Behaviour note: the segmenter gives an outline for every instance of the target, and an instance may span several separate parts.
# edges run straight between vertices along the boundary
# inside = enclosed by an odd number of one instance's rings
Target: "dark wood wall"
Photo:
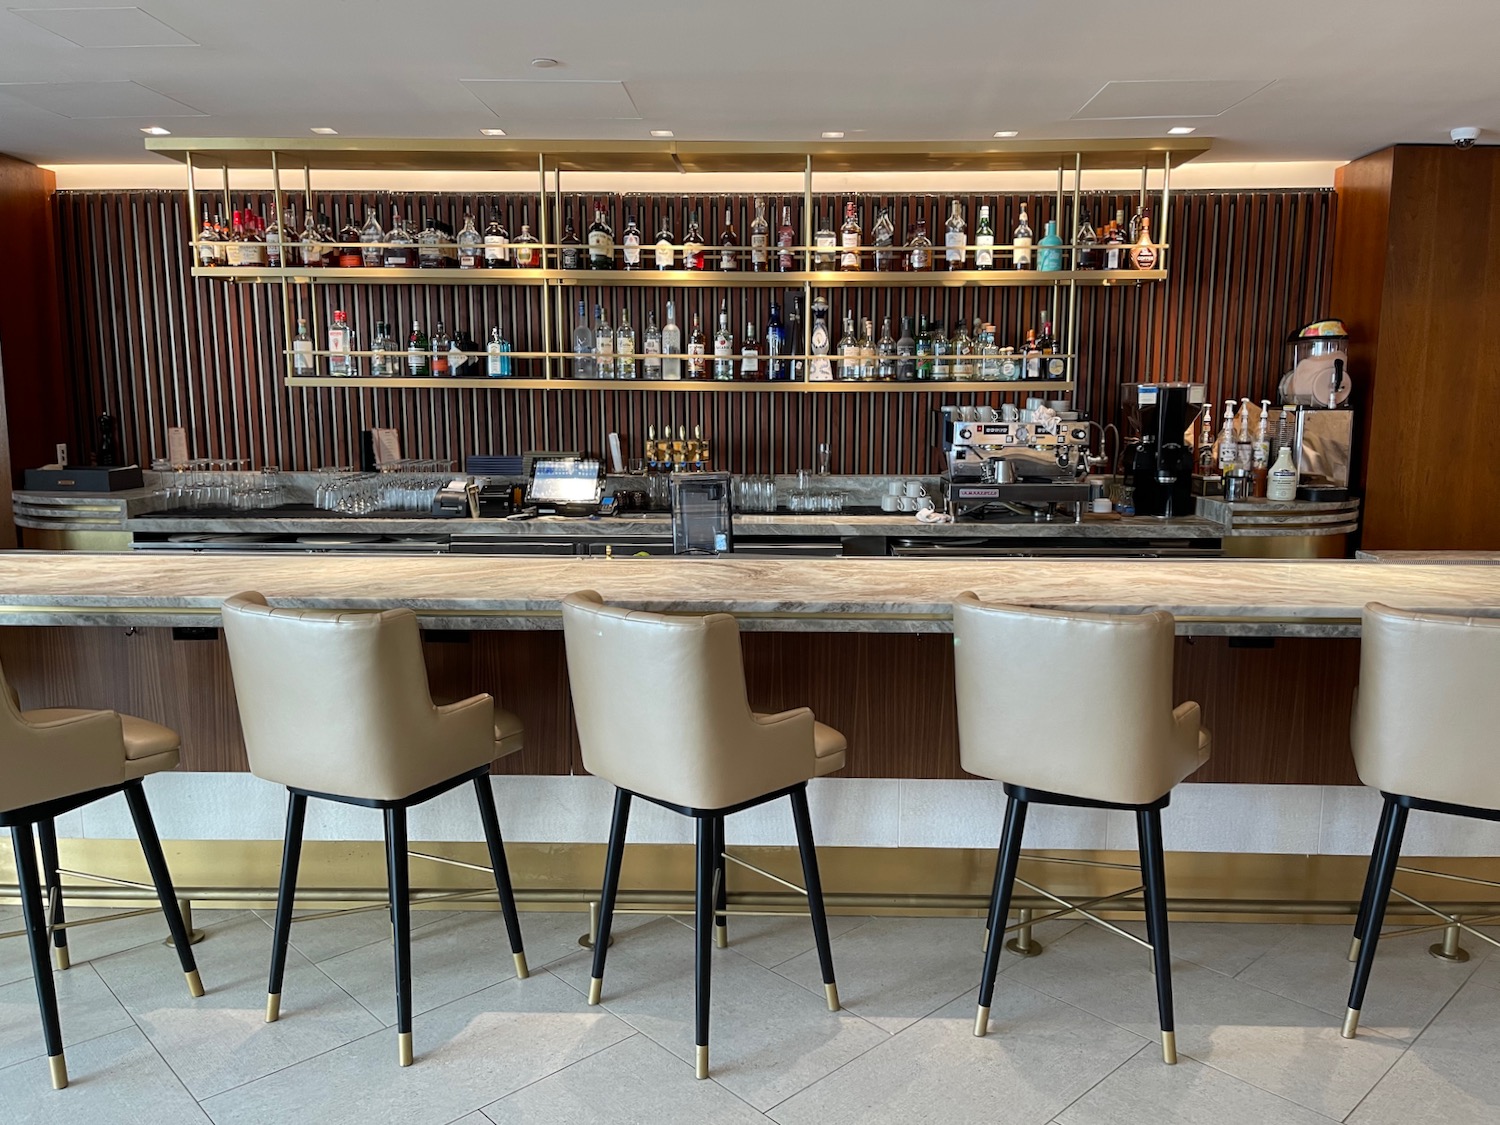
[[[900,473],[940,467],[929,420],[932,407],[956,397],[908,391],[840,395],[619,391],[292,389],[283,388],[281,304],[278,286],[231,284],[188,276],[191,218],[182,192],[59,192],[56,208],[65,297],[67,365],[80,437],[105,409],[121,419],[123,450],[146,463],[165,452],[165,427],[187,426],[193,454],[304,469],[353,463],[360,428],[394,425],[412,454],[458,457],[467,452],[518,452],[527,448],[602,448],[604,434],[616,429],[633,448],[649,425],[700,423],[716,441],[720,466],[736,471],[791,471],[806,464],[816,443],[831,441],[835,471]],[[1120,383],[1139,380],[1206,380],[1213,398],[1269,395],[1282,368],[1282,342],[1288,331],[1325,312],[1333,242],[1335,197],[1328,191],[1182,192],[1172,197],[1170,280],[1161,284],[1086,289],[1079,302],[1079,402],[1104,421],[1117,421]],[[541,343],[538,290],[421,286],[323,286],[297,299],[349,310],[363,340],[378,318],[403,331],[413,315],[483,328],[498,317],[518,351]],[[1050,289],[926,290],[834,291],[834,317],[841,317],[845,296],[860,315],[924,311],[950,323],[979,314],[993,320],[1006,340],[1023,332],[1055,299]],[[450,221],[492,205],[492,195],[380,195],[383,220],[395,206],[416,218],[428,210]],[[692,307],[711,313],[727,295],[735,328],[749,315],[764,330],[767,291],[677,291],[680,323]],[[711,242],[727,198],[744,239],[751,197],[697,197]],[[1055,204],[1049,195],[990,197],[1002,215],[1012,217],[1024,197],[1038,233]],[[625,207],[641,208],[641,224],[650,240],[656,202],[638,196],[606,197],[619,231]],[[944,201],[926,196],[901,198],[898,233],[916,210],[926,207],[939,242]],[[316,198],[337,224],[371,198],[334,193]],[[1085,207],[1098,216],[1134,204],[1127,196],[1089,195]],[[668,293],[629,292],[638,329],[649,299],[659,313]],[[269,195],[235,195],[232,202],[271,211]],[[505,198],[515,233],[523,196]],[[671,197],[679,234],[682,197]],[[593,288],[580,291],[592,305],[601,295]]]

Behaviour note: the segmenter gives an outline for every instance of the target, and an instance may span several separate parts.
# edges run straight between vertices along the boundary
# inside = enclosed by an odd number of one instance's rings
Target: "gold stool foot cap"
[[[398,1033],[398,1059],[400,1067],[410,1067],[413,1063],[413,1040],[411,1032]]]
[[[1362,940],[1358,937],[1352,938],[1347,960],[1350,962],[1357,962],[1362,944]]]
[[[842,1010],[836,983],[830,983],[825,984],[825,994],[829,1010],[836,1011]]]
[[[1355,1038],[1360,1018],[1360,1010],[1352,1008],[1348,1008],[1346,1014],[1341,1032],[1343,1038],[1350,1039]]]
[[[602,978],[591,978],[588,996],[588,1004],[592,1006],[600,1003],[602,992]]]
[[[518,979],[525,979],[529,978],[529,968],[527,962],[525,952],[518,952],[513,954],[513,958],[516,974]]]
[[[980,1005],[977,1009],[974,1031],[975,1037],[983,1037],[987,1034],[990,1011],[989,1006]]]
[[[194,969],[185,973],[185,977],[190,995],[195,998],[203,997],[205,991],[198,970]]]
[[[279,1019],[280,1005],[281,997],[279,993],[268,993],[266,1006],[265,1023],[271,1023],[275,1022]]]
[[[1168,1065],[1175,1065],[1178,1061],[1175,1037],[1175,1031],[1162,1031],[1161,1035],[1163,1058],[1164,1063]]]
[[[67,946],[59,946],[55,948],[55,958],[58,971],[67,971],[70,967],[71,963],[69,950]]]
[[[59,1090],[66,1088],[69,1082],[65,1059],[63,1053],[53,1056],[49,1056],[48,1060],[53,1088]]]
[[[707,1079],[709,1076],[708,1053],[709,1049],[707,1045],[698,1045],[696,1048],[696,1079]]]
[[[717,948],[722,949],[727,948],[728,944],[727,929],[727,925],[715,925],[715,943]]]

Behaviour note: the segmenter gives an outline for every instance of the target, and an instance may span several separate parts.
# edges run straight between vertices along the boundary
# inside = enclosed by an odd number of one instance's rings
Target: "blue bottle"
[[[1055,220],[1048,220],[1045,225],[1045,233],[1039,241],[1037,258],[1039,271],[1046,272],[1061,271],[1063,267],[1062,241],[1057,231],[1057,224]]]

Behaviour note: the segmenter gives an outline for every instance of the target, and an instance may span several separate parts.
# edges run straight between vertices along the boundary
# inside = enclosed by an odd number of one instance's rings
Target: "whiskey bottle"
[[[367,207],[365,222],[360,234],[362,265],[367,268],[381,267],[383,259],[381,243],[385,240],[385,233],[379,221],[375,207]]]
[[[596,207],[594,219],[588,231],[588,255],[590,268],[597,270],[613,270],[615,266],[614,230],[607,220],[603,209]]]
[[[483,240],[484,247],[483,260],[484,267],[489,269],[510,268],[512,264],[512,256],[509,233],[503,221],[503,213],[500,201],[497,197],[493,202],[489,221],[484,231]]]
[[[779,272],[792,272],[797,270],[796,256],[793,248],[797,243],[796,233],[791,221],[791,207],[783,204],[780,224],[777,234],[778,253],[777,262]]]
[[[219,260],[218,253],[221,241],[211,217],[209,210],[205,207],[204,212],[203,225],[197,237],[196,260],[201,267],[212,267],[217,265]]]
[[[857,203],[854,199],[846,200],[844,218],[840,233],[840,240],[842,248],[839,265],[840,270],[847,272],[859,271],[862,267],[861,235],[862,231],[857,208]]]
[[[424,220],[424,226],[418,237],[418,268],[429,269],[443,268],[444,263],[440,244],[441,239],[436,227],[435,219],[428,215]]]
[[[284,239],[284,232],[287,228],[280,219],[273,216],[273,221],[269,227],[263,230],[263,238],[265,246],[265,259],[267,267],[278,268],[285,264],[282,252],[282,247]]]
[[[483,263],[482,252],[482,237],[477,229],[471,212],[466,211],[463,225],[457,237],[458,257],[459,268],[466,270],[481,268]]]
[[[1020,216],[1012,237],[1012,255],[1013,267],[1018,270],[1029,270],[1033,268],[1032,248],[1033,244],[1033,232],[1029,222],[1024,201],[1020,208]]]
[[[874,267],[877,272],[892,272],[900,269],[899,258],[893,248],[895,231],[889,206],[882,204],[872,227],[872,241],[874,248]]]
[[[990,215],[989,205],[981,205],[975,235],[975,269],[986,271],[994,269],[994,231]]]
[[[1020,349],[1024,359],[1024,379],[1029,380],[1040,380],[1043,376],[1043,368],[1041,354],[1034,329],[1028,329],[1025,340]]]
[[[512,245],[512,250],[516,268],[532,268],[540,266],[541,262],[537,241],[530,231],[528,209],[523,205],[522,223],[519,234]]]
[[[769,226],[766,214],[766,200],[762,197],[756,197],[754,201],[755,215],[750,227],[751,266],[752,272],[767,272],[769,268],[768,238]]]
[[[339,231],[337,253],[337,263],[340,268],[359,268],[363,266],[363,252],[362,231],[355,223],[355,213],[352,206],[346,210],[346,222]]]
[[[398,216],[393,219],[393,225],[386,238],[386,245],[384,255],[384,267],[389,268],[410,268],[414,265],[413,258],[414,247],[403,219]],[[305,231],[304,238],[305,247],[307,234]]]
[[[1103,265],[1106,270],[1126,269],[1128,265],[1124,225],[1124,210],[1116,210],[1115,218],[1110,224],[1104,240],[1106,246]]]
[[[748,381],[757,381],[761,379],[760,362],[760,355],[757,343],[756,327],[753,321],[747,321],[744,330],[743,344],[741,350],[740,379]]]
[[[623,266],[626,270],[640,270],[642,266],[642,233],[636,221],[634,209],[628,215],[626,225],[621,235]]]
[[[559,265],[562,270],[575,270],[584,268],[582,245],[575,227],[571,205],[565,211],[564,229],[560,242]]]
[[[731,208],[726,207],[724,220],[719,240],[720,249],[719,260],[719,270],[726,272],[736,271],[740,268],[739,259],[739,235],[733,224]]]
[[[833,270],[835,264],[835,250],[838,240],[833,229],[831,208],[826,217],[820,224],[814,236],[814,269],[821,271]]]
[[[670,270],[674,268],[675,260],[675,237],[671,220],[670,202],[660,220],[660,224],[656,237],[654,264],[657,270]]]
[[[233,210],[232,215],[232,222],[231,233],[227,243],[226,264],[230,267],[238,267],[243,264],[244,256],[243,251],[245,236],[242,215],[239,210]]]
[[[946,221],[945,244],[945,261],[948,270],[961,270],[965,267],[967,259],[966,234],[966,225],[963,217],[961,201],[955,198],[951,204],[950,215]]]

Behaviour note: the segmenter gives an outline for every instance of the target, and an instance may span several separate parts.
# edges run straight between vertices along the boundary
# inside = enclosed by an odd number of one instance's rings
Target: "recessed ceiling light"
[[[330,127],[312,127],[310,131],[315,134],[322,135],[337,135],[337,130]]]
[[[495,128],[481,128],[480,131],[482,135],[493,137],[503,137],[507,135],[503,129]]]
[[[1197,127],[1185,126],[1175,126],[1168,129],[1169,135],[1186,135],[1194,133]]]
[[[543,69],[554,68],[560,65],[558,59],[543,57],[531,59],[530,65],[535,68]]]
[[[163,127],[153,126],[142,127],[141,131],[146,134],[154,136],[163,136],[170,135],[170,130]]]
[[[846,134],[842,131],[823,131],[821,135],[822,139],[827,139],[831,140],[838,139],[843,139]]]
[[[1000,130],[993,133],[994,138],[1005,139],[1014,138],[1018,136],[1018,130]]]
[[[670,138],[674,137],[674,131],[665,129],[654,129],[650,131],[650,135],[655,138]]]

